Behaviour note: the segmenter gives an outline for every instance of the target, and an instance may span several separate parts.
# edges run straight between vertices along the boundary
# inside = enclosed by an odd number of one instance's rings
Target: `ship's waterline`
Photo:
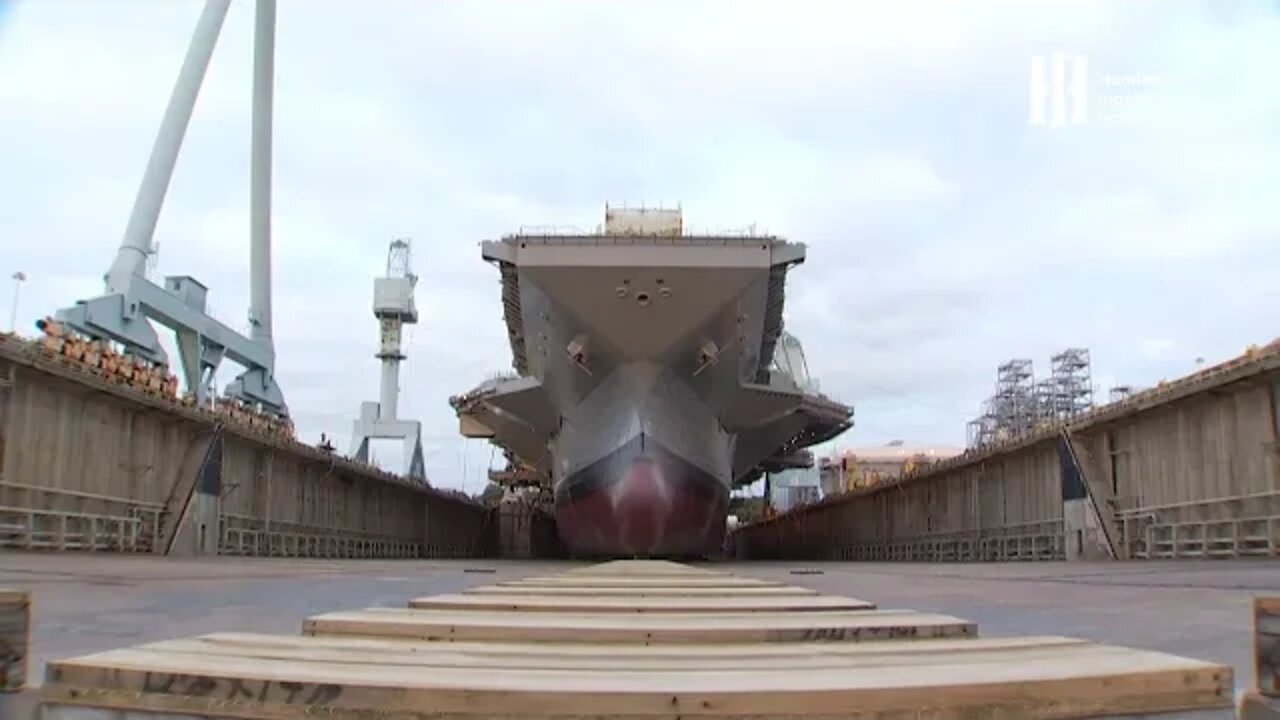
[[[700,556],[714,553],[723,541],[729,492],[727,484],[677,456],[653,439],[640,435],[614,452],[561,481],[555,489],[555,512],[560,538],[575,555],[644,557],[655,556]]]

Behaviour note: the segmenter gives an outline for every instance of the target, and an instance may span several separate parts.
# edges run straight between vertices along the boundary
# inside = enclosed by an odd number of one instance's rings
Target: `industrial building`
[[[820,467],[822,495],[826,497],[870,487],[897,479],[905,474],[925,469],[930,465],[960,455],[964,449],[931,445],[909,445],[900,440],[894,440],[882,446],[871,446],[848,448],[831,457],[822,458]]]

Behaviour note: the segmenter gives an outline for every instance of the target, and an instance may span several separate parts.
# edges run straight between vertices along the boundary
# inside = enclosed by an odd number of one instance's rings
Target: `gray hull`
[[[804,258],[803,247],[773,238],[553,236],[519,235],[484,244],[485,257],[499,266],[515,373],[452,399],[466,436],[491,438],[553,488],[560,535],[572,552],[595,555],[700,555],[718,551],[723,538],[730,489],[770,469],[804,463],[802,448],[838,434],[850,425],[851,409],[803,390],[772,362],[780,330],[786,270]]]

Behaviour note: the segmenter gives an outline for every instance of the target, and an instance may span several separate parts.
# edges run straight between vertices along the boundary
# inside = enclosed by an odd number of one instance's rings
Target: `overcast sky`
[[[528,225],[595,226],[606,202],[683,203],[687,225],[711,229],[757,225],[809,246],[809,260],[791,274],[787,317],[826,393],[855,405],[858,425],[837,442],[842,446],[905,442],[960,445],[1001,360],[1029,356],[1046,373],[1050,353],[1071,345],[1091,348],[1099,393],[1115,383],[1150,385],[1280,336],[1280,82],[1280,3],[1259,1],[868,2],[479,2],[280,0],[278,18],[273,260],[277,373],[304,440],[333,435],[344,452],[360,400],[376,400],[378,375],[370,294],[391,238],[412,237],[421,321],[409,337],[400,408],[423,422],[432,482],[478,492],[492,452],[483,441],[462,441],[446,398],[509,366],[496,270],[481,260],[477,243]],[[13,271],[25,270],[18,325],[100,292],[201,3],[193,0],[0,0],[0,267],[7,324]],[[157,230],[159,274],[191,274],[206,282],[219,317],[243,327],[248,297],[248,183],[252,2],[233,0]],[[1059,52],[1087,59],[1086,122],[1059,128],[1030,125],[1030,58]]]

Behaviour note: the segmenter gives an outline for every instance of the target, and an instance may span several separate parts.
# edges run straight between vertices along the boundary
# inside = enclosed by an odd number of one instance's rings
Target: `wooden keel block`
[[[501,610],[525,612],[565,612],[668,613],[775,612],[801,612],[825,610],[875,610],[874,604],[858,599],[824,595],[783,597],[758,596],[666,597],[635,597],[547,596],[538,594],[518,595],[488,595],[443,594],[410,600],[409,607],[417,609],[466,610]]]
[[[30,595],[27,591],[0,589],[0,692],[16,692],[24,688],[27,677],[27,657],[29,653],[31,625],[30,618]]]
[[[750,578],[703,576],[647,576],[631,577],[600,575],[569,575],[537,577],[496,583],[505,587],[533,587],[632,588],[721,588],[726,589],[749,588],[780,587],[781,583]]]
[[[649,587],[645,588],[623,587],[591,587],[517,586],[489,585],[467,589],[462,592],[469,595],[535,595],[549,597],[780,597],[817,596],[818,592],[812,589],[793,586],[724,588],[710,587]]]
[[[1091,643],[1079,639],[1050,636],[1003,638],[943,638],[894,643],[712,643],[681,645],[605,644],[584,642],[546,643],[487,641],[417,642],[393,639],[343,636],[280,636],[252,633],[216,633],[192,638],[160,641],[142,646],[149,650],[211,656],[246,656],[286,660],[302,658],[306,661],[407,666],[503,669],[578,670],[610,671],[623,670],[757,670],[841,667],[849,669],[884,664],[888,660],[928,665],[938,661],[937,653],[962,653],[971,661],[987,662],[1022,652],[1073,652]]]
[[[900,720],[904,718],[939,720],[1140,717],[1174,711],[1172,718],[1201,717],[1209,710],[1232,711],[1230,668],[1149,651],[1125,649],[1058,637],[938,640],[903,643],[772,645],[675,647],[429,643],[331,638],[290,638],[241,634],[221,635],[156,643],[53,662],[41,696],[55,707],[117,708],[120,714],[46,715],[47,720],[153,719],[141,710],[172,719],[300,720],[321,717],[331,720],[475,720],[487,718],[650,720],[680,718]]]
[[[1280,697],[1280,597],[1258,598],[1254,599],[1254,631],[1256,687],[1261,694],[1273,697]]]
[[[673,562],[665,561],[619,560],[570,570],[560,576],[616,576],[629,577],[652,576],[671,576],[682,577],[689,576],[730,577],[727,572],[698,568]]]
[[[466,640],[476,641],[637,643],[642,644],[731,642],[852,642],[878,640],[977,636],[976,624],[948,616],[895,610],[817,611],[801,613],[618,613],[560,612],[516,613],[500,611],[408,610],[374,608],[362,611],[330,613],[306,619],[302,630],[305,635],[340,635],[434,641]]]
[[[1238,720],[1280,720],[1280,698],[1266,696],[1256,691],[1251,691],[1241,697],[1238,709]]]

